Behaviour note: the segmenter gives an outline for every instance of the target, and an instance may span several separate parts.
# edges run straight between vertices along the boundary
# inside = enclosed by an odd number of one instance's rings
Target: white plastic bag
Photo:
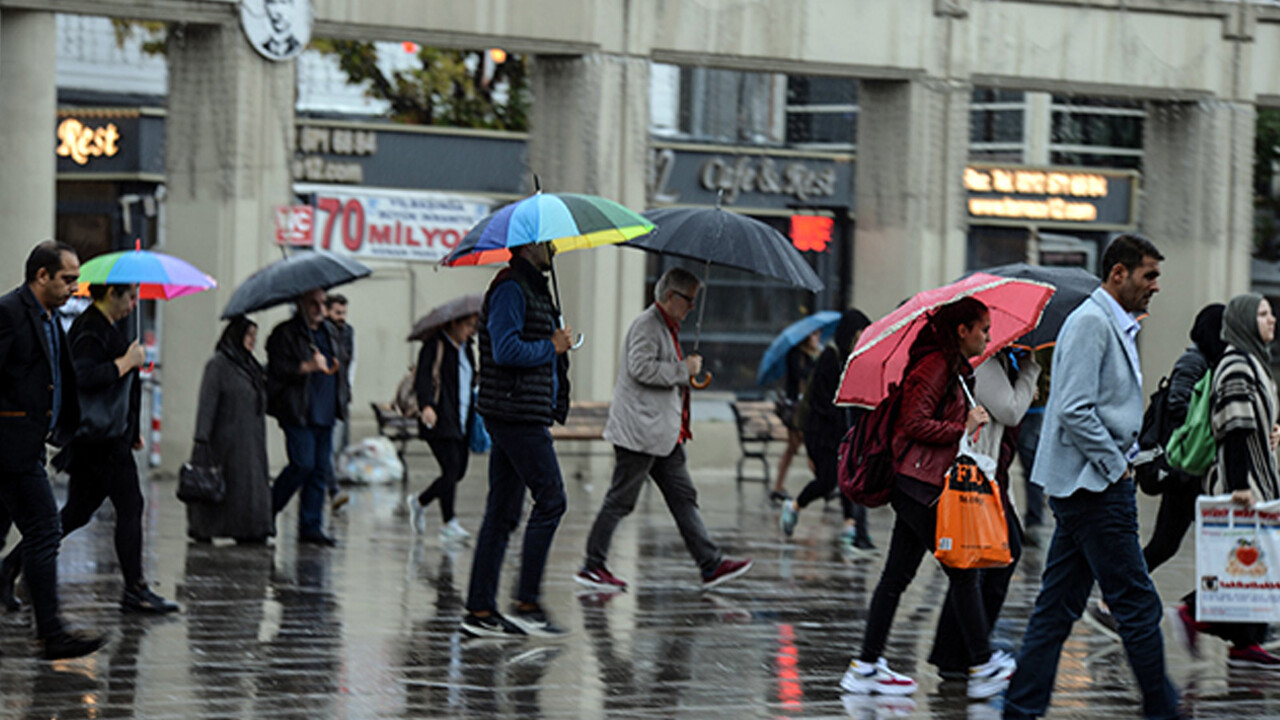
[[[1196,567],[1197,587],[1196,608],[1198,621],[1265,623],[1280,621],[1280,500],[1258,504],[1251,510],[1231,502],[1230,495],[1199,496],[1196,508]]]
[[[403,476],[404,467],[398,456],[391,440],[382,436],[364,438],[360,443],[348,446],[339,456],[335,470],[339,478],[362,484],[384,484],[398,480]]]

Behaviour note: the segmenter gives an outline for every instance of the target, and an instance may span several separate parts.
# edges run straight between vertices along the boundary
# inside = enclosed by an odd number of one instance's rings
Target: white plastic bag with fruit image
[[[1232,503],[1229,495],[1199,497],[1197,501],[1196,532],[1197,621],[1267,623],[1280,621],[1280,500],[1259,504],[1251,509]]]

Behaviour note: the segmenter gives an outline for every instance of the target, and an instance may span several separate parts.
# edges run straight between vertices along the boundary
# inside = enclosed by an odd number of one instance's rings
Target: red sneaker
[[[626,582],[611,574],[605,566],[592,569],[584,567],[574,576],[577,582],[585,586],[600,590],[615,592],[626,591],[628,586]]]
[[[1169,608],[1167,612],[1172,632],[1178,643],[1194,658],[1199,658],[1198,641],[1199,626],[1186,603],[1174,608]]]
[[[747,573],[753,565],[751,557],[743,560],[724,559],[711,575],[703,578],[703,589],[709,589]]]
[[[1245,647],[1230,647],[1228,655],[1228,665],[1232,667],[1241,667],[1271,670],[1280,670],[1280,658],[1264,650],[1260,645],[1255,644]]]

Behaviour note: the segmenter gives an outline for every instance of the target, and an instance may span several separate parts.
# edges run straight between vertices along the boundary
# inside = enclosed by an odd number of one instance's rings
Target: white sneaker
[[[874,664],[864,662],[856,659],[851,661],[839,684],[848,693],[861,694],[908,695],[914,693],[917,688],[917,682],[905,675],[891,670],[888,666],[886,660],[882,657]]]
[[[994,651],[986,663],[978,666],[971,667],[967,693],[970,699],[987,699],[1001,693],[1007,686],[1017,667],[1016,660],[1005,651]]]
[[[405,504],[409,511],[410,522],[412,527],[417,534],[425,534],[426,528],[425,506],[420,503],[417,495],[410,495],[406,497]]]
[[[442,542],[462,542],[471,538],[471,534],[454,518],[442,527],[439,534]]]

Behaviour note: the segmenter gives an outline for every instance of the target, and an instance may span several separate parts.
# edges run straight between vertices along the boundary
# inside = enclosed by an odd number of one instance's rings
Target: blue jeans
[[[489,489],[484,518],[476,540],[466,608],[471,612],[496,611],[496,598],[500,574],[510,534],[518,527],[527,487],[534,501],[527,523],[522,546],[521,571],[515,600],[522,603],[538,603],[541,584],[549,549],[567,504],[562,478],[552,439],[546,426],[485,421],[492,440],[489,469]]]
[[[289,463],[277,478],[272,487],[273,512],[278,514],[300,488],[300,497],[298,531],[300,536],[311,536],[323,534],[323,507],[328,479],[332,472],[332,426],[299,426],[285,425],[286,449]]]
[[[1026,507],[1021,510],[1025,527],[1030,528],[1044,525],[1044,514],[1045,498],[1043,488],[1034,484],[1030,480],[1044,417],[1043,412],[1025,414],[1019,427],[1017,453],[1024,472],[1024,485],[1026,492]]]
[[[1062,647],[1076,621],[1083,615],[1095,579],[1117,622],[1131,667],[1143,696],[1144,717],[1153,719],[1178,718],[1178,696],[1166,675],[1163,641],[1160,628],[1162,605],[1144,562],[1139,540],[1134,482],[1127,478],[1098,493],[1081,490],[1066,498],[1050,498],[1050,505],[1057,522],[1045,563],[1041,590],[1026,629],[1016,671],[1006,694],[1005,719],[1039,717],[1047,711]]]

